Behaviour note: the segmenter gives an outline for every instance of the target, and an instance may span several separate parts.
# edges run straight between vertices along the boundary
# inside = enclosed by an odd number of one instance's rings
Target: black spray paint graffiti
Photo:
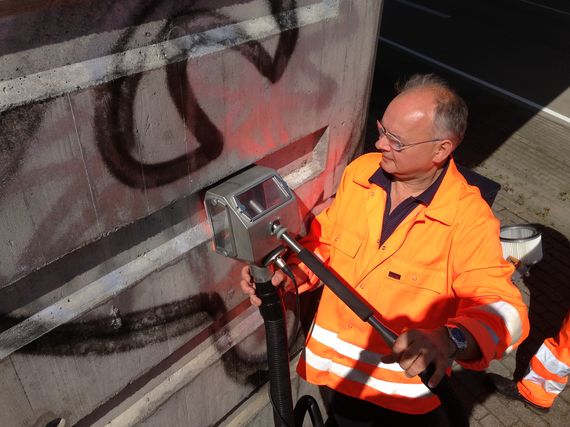
[[[180,62],[166,66],[168,90],[179,115],[198,141],[199,148],[193,152],[166,162],[150,164],[140,162],[131,154],[137,143],[134,126],[133,103],[141,75],[121,78],[105,87],[111,90],[105,93],[102,88],[98,91],[99,101],[95,114],[95,125],[98,148],[108,167],[117,178],[126,184],[136,188],[161,186],[174,181],[199,169],[220,155],[224,145],[223,135],[201,107],[185,74],[186,64],[182,57]],[[125,317],[117,316],[97,322],[75,322],[61,327],[21,350],[25,352],[60,355],[106,354],[127,351],[165,340],[164,325],[168,324],[176,334],[196,328],[209,318],[215,319],[227,312],[219,294],[201,294],[171,305],[158,306],[145,313],[134,313]],[[297,19],[294,12],[296,1],[268,1],[272,14],[277,17],[284,11],[292,11],[286,15],[289,22],[277,20],[280,29],[291,28],[280,33],[276,52],[272,57],[257,40],[231,48],[237,51],[257,69],[259,73],[271,83],[276,83],[281,78],[294,51],[298,37]],[[182,18],[172,18],[153,42],[157,43],[165,40],[172,29],[193,16],[209,16],[218,25],[237,24],[227,16],[190,8],[175,13]],[[31,138],[37,130],[43,116],[45,105],[37,103],[37,109],[27,105],[26,111],[36,111],[35,120],[20,120],[26,127],[24,134]],[[251,366],[251,355],[240,355],[233,349],[224,356],[234,375],[241,359]],[[160,6],[154,2],[139,14],[139,19],[149,21],[149,16]],[[127,30],[114,50],[120,52],[120,44],[127,45],[131,32]],[[13,174],[18,162],[6,166],[6,179]],[[4,326],[22,320],[4,317]],[[101,323],[120,325],[116,328],[101,328]],[[13,156],[15,147],[8,147],[13,160],[22,156]]]
[[[137,188],[164,185],[197,170],[221,154],[224,144],[223,135],[201,107],[185,74],[186,64],[182,57],[180,62],[167,66],[167,88],[180,115],[198,141],[199,147],[191,153],[163,163],[145,164],[135,159],[132,154],[136,144],[136,134],[133,121],[133,102],[141,75],[119,79],[108,85],[110,90],[106,95],[102,88],[98,91],[99,101],[95,114],[95,132],[99,149],[109,168],[116,177]],[[23,162],[23,156],[30,145],[52,101],[29,105],[0,114],[0,188],[11,179]],[[77,241],[75,234],[92,215],[91,206],[87,206],[75,216],[67,231],[54,237],[52,224],[72,208],[75,193],[82,190],[82,171],[78,171],[70,186],[55,202],[52,211],[37,227],[36,233],[22,253],[25,262],[30,259],[39,259],[38,265],[52,260],[45,258],[45,254],[52,254],[52,247],[60,255],[62,246],[69,251],[69,246],[61,242]],[[272,57],[258,41],[233,47],[253,64],[262,76],[275,84],[283,74],[296,45],[298,36],[297,21],[295,13],[296,1],[271,1],[266,4],[276,17],[285,10],[288,22],[278,20],[279,28],[293,28],[280,34],[276,53]],[[205,10],[193,10],[194,2],[176,2],[166,0],[161,2],[147,1],[133,13],[119,21],[127,19],[126,29],[112,52],[121,52],[121,46],[127,46],[138,23],[146,23],[169,16],[174,16],[155,38],[157,42],[168,38],[168,34],[183,23],[199,17],[211,17],[209,25],[213,27],[235,23],[231,18]],[[67,163],[43,165],[42,170],[46,175],[59,176],[76,171],[69,160]],[[27,173],[22,188],[34,186],[34,173]],[[0,275],[0,285],[19,278]],[[103,200],[111,190],[104,189],[100,196]],[[227,0],[218,4],[226,6],[233,3]],[[57,26],[48,22],[46,30]]]
[[[248,301],[239,305],[233,311],[228,311],[219,293],[199,293],[186,299],[123,315],[117,310],[109,317],[96,320],[82,321],[65,324],[22,348],[21,353],[63,356],[105,355],[136,350],[203,328],[200,332],[168,358],[167,362],[161,362],[163,370],[209,337],[219,338],[230,335],[226,324],[233,318],[238,315],[249,305]],[[238,345],[228,349],[217,348],[222,354],[223,366],[227,375],[240,383],[251,383],[256,385],[264,365],[264,352],[257,356],[241,351]],[[14,317],[3,317],[1,322],[4,329],[25,319]],[[290,294],[285,302],[288,307],[295,303]],[[290,339],[295,338],[297,331],[290,330]]]
[[[97,104],[94,123],[98,149],[109,169],[117,179],[130,186],[137,188],[162,186],[177,180],[201,168],[219,156],[223,150],[224,139],[220,130],[201,107],[187,78],[185,57],[165,67],[167,75],[167,88],[178,113],[187,128],[195,137],[199,147],[192,152],[166,162],[154,163],[144,163],[136,159],[132,153],[136,146],[136,131],[134,124],[134,100],[142,75],[138,75],[121,78],[97,89]],[[271,56],[260,42],[254,40],[231,48],[256,67],[261,76],[276,84],[282,76],[296,47],[298,32],[295,0],[268,0],[268,5],[281,30],[275,54]],[[48,101],[23,106],[0,114],[0,190],[18,170],[24,154],[43,120]],[[212,27],[239,24],[230,17],[210,10],[193,8],[196,2],[188,1],[178,3],[170,0],[160,2],[150,1],[144,2],[125,25],[127,28],[110,52],[122,52],[133,38],[139,23],[147,23],[155,19],[162,20],[165,16],[172,16],[150,44],[166,41],[175,28],[180,28],[198,18],[208,18]],[[59,22],[59,17],[50,14],[46,23],[45,16],[35,18],[48,35],[61,32],[59,23],[55,26],[49,22]],[[86,16],[93,13],[88,7],[87,11],[77,10],[74,16]],[[75,32],[86,27],[76,24]],[[236,37],[247,36],[237,31]],[[108,13],[118,12],[111,8]],[[98,16],[98,23],[104,16]]]
[[[166,66],[168,91],[179,115],[187,129],[191,131],[198,143],[198,149],[168,161],[157,163],[145,163],[135,158],[132,153],[135,149],[137,142],[134,120],[134,100],[142,75],[138,75],[119,79],[109,85],[99,89],[98,94],[95,124],[98,148],[107,166],[114,176],[126,185],[137,188],[149,188],[161,186],[175,181],[196,171],[214,160],[222,153],[224,142],[223,134],[199,104],[186,74],[186,60]],[[255,40],[233,47],[257,69],[260,74],[272,83],[276,83],[281,78],[294,51],[298,38],[297,17],[293,11],[285,15],[289,22],[280,19],[276,19],[281,31],[274,56],[270,55],[260,42]],[[217,27],[238,23],[225,15],[204,10],[195,10],[183,8],[177,12],[178,17],[170,19],[151,43],[164,42],[175,28],[182,28],[183,24],[190,19],[207,17]],[[272,16],[279,17],[284,10],[290,10],[296,8],[296,0],[288,1],[269,1]],[[134,30],[130,30],[123,35],[114,50],[119,51],[128,44],[133,35]],[[158,5],[152,5],[141,13],[141,20],[147,20],[155,11]],[[234,35],[239,38],[246,38],[246,33]]]
[[[76,426],[92,426],[105,415],[139,390],[185,356],[199,343],[210,337],[221,338],[228,333],[225,323],[239,313],[227,312],[220,296],[214,293],[196,295],[187,301],[197,309],[197,324],[203,319],[205,323],[210,318],[213,322],[206,328],[149,370],[139,376],[115,394],[113,398],[105,402],[83,418],[75,423]],[[267,382],[268,378],[264,354],[254,355],[241,351],[239,346],[233,346],[225,351],[220,348],[222,365],[227,376],[240,384],[249,384],[256,388]],[[296,334],[291,336],[295,341],[291,351],[297,351],[301,349],[300,335]],[[246,302],[231,311],[239,311],[250,303]],[[287,307],[292,303],[292,296],[286,300]],[[207,316],[204,316],[203,307],[208,307]],[[307,307],[310,311],[314,310],[314,304],[312,300],[313,306]],[[165,307],[167,311],[171,308]],[[308,325],[304,330],[308,330]]]
[[[16,172],[21,165],[25,152],[41,122],[42,112],[45,107],[43,103],[39,103],[28,107],[20,107],[15,109],[0,113],[0,194],[4,186]]]
[[[228,312],[220,295],[216,293],[200,293],[186,299],[153,307],[149,309],[123,314],[116,308],[110,317],[94,320],[82,321],[65,324],[21,349],[24,353],[62,355],[69,356],[102,355],[130,351],[145,347],[150,344],[161,342],[197,329],[211,320],[212,324],[207,328],[215,334],[224,333],[224,317]],[[17,323],[23,319],[12,318],[11,322]]]

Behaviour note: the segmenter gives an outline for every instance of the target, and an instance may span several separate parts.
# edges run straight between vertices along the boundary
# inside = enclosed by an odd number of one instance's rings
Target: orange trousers
[[[555,399],[564,388],[568,380],[568,376],[570,373],[570,311],[566,316],[561,329],[557,337],[546,339],[531,360],[528,372],[517,384],[520,394],[530,401],[537,405],[547,408],[551,407]]]

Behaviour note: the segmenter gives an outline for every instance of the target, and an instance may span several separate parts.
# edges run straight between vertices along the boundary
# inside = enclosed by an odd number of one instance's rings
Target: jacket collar
[[[425,210],[425,216],[448,225],[452,224],[455,218],[461,193],[466,184],[465,179],[457,169],[454,159],[451,158],[446,175],[445,175],[441,184],[432,201]]]
[[[467,184],[464,178],[458,170],[453,157],[450,160],[448,168],[438,190],[432,200],[424,211],[424,215],[429,218],[440,222],[447,225],[451,225],[456,215],[458,202],[462,189]],[[370,167],[365,167],[354,175],[353,180],[356,184],[368,189],[374,187],[379,187],[368,180],[380,165],[382,157],[382,153],[375,153],[378,161],[370,162]]]

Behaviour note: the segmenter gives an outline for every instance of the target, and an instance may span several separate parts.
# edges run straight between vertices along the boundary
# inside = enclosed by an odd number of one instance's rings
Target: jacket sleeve
[[[529,328],[527,309],[522,299],[520,291],[512,282],[513,266],[503,259],[499,233],[499,222],[494,216],[488,206],[475,202],[467,204],[466,209],[457,213],[461,221],[458,225],[451,253],[451,268],[454,279],[452,289],[459,302],[455,317],[447,321],[452,324],[460,324],[470,332],[478,343],[482,353],[482,359],[471,361],[458,361],[467,369],[480,370],[487,368],[491,360],[501,358],[515,348],[528,336]]]

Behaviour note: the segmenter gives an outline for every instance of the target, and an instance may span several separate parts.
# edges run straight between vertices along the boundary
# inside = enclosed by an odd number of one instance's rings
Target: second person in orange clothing
[[[564,389],[567,383],[570,372],[570,311],[569,311],[557,336],[546,339],[531,359],[527,372],[523,378],[516,382],[494,374],[489,375],[499,393],[511,399],[519,400],[536,409],[546,412],[551,408],[555,400]]]

